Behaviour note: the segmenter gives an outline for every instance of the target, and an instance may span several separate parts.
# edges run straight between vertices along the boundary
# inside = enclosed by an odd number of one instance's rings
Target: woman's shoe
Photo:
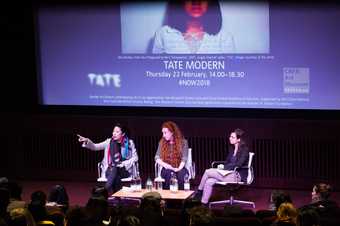
[[[209,203],[202,203],[202,206],[206,208],[209,208]]]
[[[203,193],[203,191],[202,190],[198,190],[194,192],[193,197],[194,200],[199,200],[200,201],[202,197]]]

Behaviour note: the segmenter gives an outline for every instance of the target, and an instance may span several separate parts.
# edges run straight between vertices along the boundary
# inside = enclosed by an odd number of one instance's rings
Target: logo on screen
[[[111,87],[120,88],[121,86],[121,82],[120,75],[118,74],[108,74],[110,73],[102,74],[97,74],[92,73],[88,74],[88,77],[91,85],[95,86],[104,87]]]
[[[287,68],[283,68],[283,87],[284,93],[289,94],[309,94],[310,87],[309,72],[309,68],[305,68],[285,67]]]

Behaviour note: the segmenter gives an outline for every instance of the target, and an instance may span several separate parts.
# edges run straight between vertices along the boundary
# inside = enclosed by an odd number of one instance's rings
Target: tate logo
[[[118,74],[108,74],[110,73],[103,74],[99,74],[90,73],[88,76],[91,85],[93,85],[103,87],[112,87],[120,88],[121,86],[121,82],[120,75]]]

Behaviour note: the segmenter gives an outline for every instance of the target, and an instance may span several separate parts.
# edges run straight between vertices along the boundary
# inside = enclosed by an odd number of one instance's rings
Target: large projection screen
[[[37,33],[40,105],[47,105],[148,107],[203,108],[300,109],[340,110],[340,28],[340,6],[332,5],[274,4],[264,1],[218,1],[214,8],[211,0],[205,12],[206,16],[196,20],[188,19],[185,23],[182,16],[189,12],[181,5],[170,7],[168,2],[128,2],[118,4],[107,5],[61,5],[57,7],[45,5],[38,7],[36,21]],[[198,24],[200,29],[196,37],[186,29],[189,23]],[[214,17],[217,9],[219,17]]]

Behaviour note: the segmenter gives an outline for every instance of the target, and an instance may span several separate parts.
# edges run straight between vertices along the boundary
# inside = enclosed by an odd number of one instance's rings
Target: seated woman
[[[187,141],[183,136],[180,130],[174,122],[168,121],[163,123],[162,128],[162,132],[163,136],[159,142],[158,148],[155,157],[155,161],[162,166],[161,177],[165,179],[164,185],[164,189],[169,189],[171,176],[172,173],[176,174],[178,182],[179,189],[182,190],[184,189],[184,177],[188,174],[188,170],[184,167],[187,160],[188,154],[188,145]]]
[[[235,167],[240,167],[247,166],[249,157],[249,151],[247,146],[242,138],[244,134],[244,131],[240,129],[235,129],[230,135],[229,139],[230,145],[229,152],[227,157],[226,164],[224,164],[224,170],[228,170],[232,171],[227,174],[222,173],[220,169],[214,168],[207,169],[203,175],[197,191],[195,195],[195,199],[200,198],[203,204],[207,204],[212,192],[213,186],[217,181],[228,182],[233,182],[246,181],[248,171],[246,170],[233,171]]]
[[[106,170],[105,174],[107,179],[105,187],[109,192],[113,192],[118,191],[121,187],[121,178],[127,177],[133,173],[133,167],[134,163],[138,161],[138,157],[134,142],[128,136],[127,128],[118,123],[114,127],[111,137],[100,143],[94,143],[88,138],[78,135],[79,139],[78,140],[83,143],[83,147],[87,148],[94,151],[104,150],[104,154],[103,163]]]
[[[325,183],[318,183],[313,186],[313,189],[311,195],[311,199],[312,199],[310,204],[300,207],[300,210],[307,209],[312,209],[316,210],[319,215],[323,218],[327,218],[339,216],[340,212],[340,208],[336,202],[330,199],[332,189],[330,185]]]

